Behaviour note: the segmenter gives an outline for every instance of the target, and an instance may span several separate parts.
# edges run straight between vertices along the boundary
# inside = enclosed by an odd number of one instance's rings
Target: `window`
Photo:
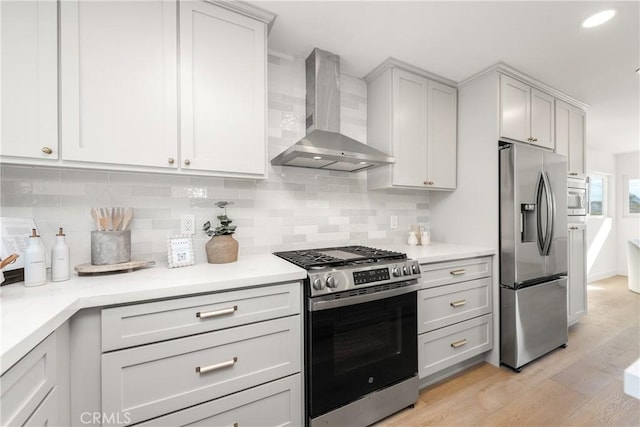
[[[607,201],[607,177],[603,175],[592,175],[590,178],[589,194],[590,206],[590,216],[604,216],[608,213],[606,207]]]
[[[624,212],[625,216],[640,216],[640,178],[632,178],[624,177],[625,187],[625,193],[623,194],[625,206]]]

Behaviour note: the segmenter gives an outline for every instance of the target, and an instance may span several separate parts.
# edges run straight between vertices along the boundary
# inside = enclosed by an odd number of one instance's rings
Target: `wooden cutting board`
[[[132,261],[125,263],[102,265],[93,265],[89,263],[78,265],[74,267],[75,271],[80,275],[100,273],[104,273],[129,270],[133,271],[134,269],[151,267],[155,265],[155,261],[150,261],[132,260]]]

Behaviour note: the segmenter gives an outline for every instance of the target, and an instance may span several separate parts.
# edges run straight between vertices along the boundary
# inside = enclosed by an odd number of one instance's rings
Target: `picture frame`
[[[195,257],[193,240],[191,236],[181,235],[176,236],[167,236],[167,246],[168,268],[174,268],[195,265]]]

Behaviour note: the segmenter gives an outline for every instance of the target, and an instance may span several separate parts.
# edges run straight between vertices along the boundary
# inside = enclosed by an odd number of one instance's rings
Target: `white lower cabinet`
[[[58,391],[55,387],[26,421],[23,425],[25,427],[48,426],[63,425],[60,422],[60,418],[58,400]]]
[[[48,337],[5,373],[1,376],[1,399],[1,425],[5,426],[14,425],[23,425],[55,387],[57,381],[56,362],[56,338],[55,333]]]
[[[586,260],[587,243],[586,234],[586,224],[569,224],[568,231],[568,258],[569,256],[568,271],[567,302],[568,324],[571,325],[587,314],[587,283]]]
[[[421,280],[422,288],[418,293],[418,345],[419,377],[422,381],[451,367],[492,349],[493,345],[492,296],[491,256],[460,260],[421,265],[422,276]]]
[[[102,309],[101,410],[117,423],[133,424],[147,421],[151,425],[180,425],[198,423],[202,425],[300,425],[302,421],[301,365],[302,355],[300,284],[296,282],[236,291]]]
[[[69,394],[68,325],[64,324],[41,342],[21,359],[0,376],[0,426],[63,426],[69,424]]]
[[[302,405],[301,374],[291,376],[259,386],[225,397],[164,416],[139,424],[139,426],[200,426],[204,427],[217,426],[262,426],[266,427],[285,426],[301,426],[300,409]]]
[[[423,378],[491,349],[492,345],[492,314],[483,316],[432,331],[419,336],[419,377]]]
[[[491,277],[422,290],[419,292],[421,309],[418,314],[419,325],[417,332],[421,333],[450,325],[464,320],[491,312]]]

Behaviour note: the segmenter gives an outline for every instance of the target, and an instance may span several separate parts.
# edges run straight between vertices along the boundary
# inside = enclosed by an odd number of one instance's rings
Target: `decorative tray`
[[[156,261],[150,261],[132,260],[132,261],[125,263],[102,265],[93,265],[90,263],[82,264],[75,266],[75,270],[79,275],[123,271],[130,270],[128,271],[133,271],[134,269],[151,267],[155,265]]]

